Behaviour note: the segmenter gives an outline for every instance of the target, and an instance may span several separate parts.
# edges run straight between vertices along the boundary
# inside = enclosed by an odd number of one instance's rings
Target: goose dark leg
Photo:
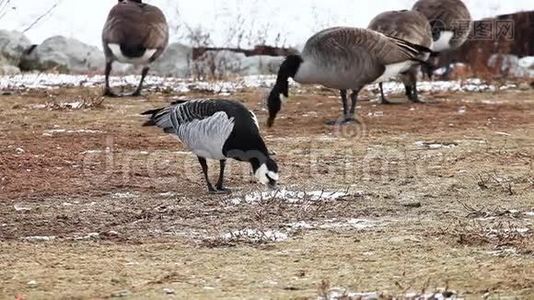
[[[405,83],[404,81],[406,91],[406,95],[410,101],[417,103],[422,103],[422,101],[420,101],[418,97],[417,86],[417,76],[416,71],[412,70],[405,74],[406,78]]]
[[[383,88],[383,83],[381,83],[383,82],[379,83],[380,92],[381,96],[381,104],[391,104],[393,103],[389,101],[385,96]]]
[[[346,123],[351,122],[359,122],[356,115],[356,111],[357,99],[359,92],[359,90],[352,90],[351,96],[351,106],[349,115],[346,115],[345,120]]]
[[[130,95],[136,97],[141,96],[141,92],[144,80],[146,76],[147,75],[150,68],[148,66],[143,68],[141,76],[141,79],[137,88],[134,93],[133,93]]]
[[[198,157],[199,163],[201,164],[202,170],[205,178],[206,184],[207,182],[208,189],[210,193],[215,193],[217,192],[214,188],[209,179],[208,172],[208,167],[206,159],[202,157]]]
[[[220,160],[220,172],[218,181],[216,184],[216,188],[218,192],[228,193],[231,192],[231,191],[223,186],[224,184],[224,174],[226,162],[226,160]]]
[[[408,97],[412,102],[417,103],[424,103],[424,102],[420,100],[418,96],[417,86],[417,82],[418,81],[414,80],[412,86],[410,87],[411,91],[410,95],[408,95]],[[407,88],[407,93],[408,91],[408,86]]]
[[[348,109],[347,90],[340,90],[340,94],[343,107],[343,114],[341,123],[344,123],[345,118],[347,117],[349,108]],[[328,125],[338,125],[340,122],[340,120],[332,120],[325,123]]]
[[[109,79],[112,68],[112,62],[106,62],[105,71],[105,81],[104,96],[113,97],[117,97],[117,95],[116,94],[112,92],[109,82]]]

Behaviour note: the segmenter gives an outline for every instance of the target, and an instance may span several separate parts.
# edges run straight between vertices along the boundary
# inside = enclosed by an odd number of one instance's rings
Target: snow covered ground
[[[313,33],[323,28],[336,25],[345,25],[365,27],[374,16],[385,10],[402,9],[410,8],[416,0],[365,0],[361,1],[347,0],[271,0],[267,1],[251,0],[230,0],[226,1],[214,0],[146,0],[146,2],[157,5],[163,9],[172,27],[172,40],[190,44],[189,32],[200,27],[202,32],[209,33],[208,44],[218,46],[239,46],[246,47],[264,42],[271,45],[300,46]],[[100,46],[100,32],[109,10],[116,2],[111,0],[10,0],[9,9],[0,22],[0,29],[25,31],[37,19],[57,4],[53,10],[30,29],[26,33],[35,44],[53,35],[62,35],[76,38],[89,44]],[[534,9],[534,0],[464,0],[470,9],[475,19],[493,16],[501,14]]]
[[[191,79],[171,78],[152,76],[148,76],[145,81],[145,87],[151,91],[170,91],[182,93],[193,91],[208,91],[223,96],[227,96],[235,92],[253,88],[268,89],[274,85],[276,79],[275,75],[256,75],[244,77],[229,81],[196,81]],[[104,76],[100,75],[93,76],[33,73],[21,74],[23,75],[5,76],[0,76],[0,90],[21,90],[54,89],[62,87],[95,87],[102,86],[104,82]],[[418,83],[418,89],[422,92],[492,92],[498,90],[518,88],[516,84],[510,84],[500,87],[489,84],[479,79],[470,79],[454,81],[423,81]],[[136,86],[139,81],[139,76],[130,75],[123,77],[112,77],[110,81],[112,86],[116,88]],[[404,84],[397,82],[388,82],[383,85],[386,93],[404,93]],[[368,85],[367,90],[374,91],[377,85]],[[292,85],[298,87],[297,83],[292,82]],[[299,92],[295,88],[292,93]]]

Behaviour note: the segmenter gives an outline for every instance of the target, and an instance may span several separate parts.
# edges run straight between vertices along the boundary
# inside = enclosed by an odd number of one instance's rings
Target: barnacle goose
[[[404,40],[408,42],[430,48],[433,46],[432,31],[429,23],[425,16],[416,11],[410,10],[402,10],[400,11],[386,11],[376,16],[368,25],[368,29],[382,33],[387,36]],[[407,71],[401,74],[401,79],[405,85],[406,95],[408,99],[414,102],[421,102],[418,97],[417,90],[417,77],[420,67],[419,65],[414,65]],[[382,81],[379,85],[381,96],[381,102],[384,104],[391,104],[384,95]],[[431,53],[424,52],[418,58],[424,61],[428,60]]]
[[[343,123],[357,121],[354,116],[358,93],[367,84],[382,82],[410,69],[412,65],[424,62],[417,58],[424,52],[432,52],[428,48],[393,37],[388,37],[380,33],[366,29],[346,27],[334,27],[322,31],[309,38],[301,54],[288,56],[279,69],[277,80],[268,97],[269,116],[267,125],[271,127],[281,107],[281,97],[288,97],[288,78],[292,78],[299,83],[308,84],[320,84],[330,88],[341,90],[341,95],[343,106],[343,117],[339,120]],[[352,89],[350,110],[348,103],[346,90]],[[340,121],[331,121],[326,124],[334,125]]]
[[[141,79],[137,88],[130,96],[140,96],[143,82],[149,70],[149,65],[161,56],[168,44],[169,36],[168,24],[164,15],[160,9],[156,7],[142,2],[142,0],[119,0],[117,4],[112,8],[105,23],[102,34],[103,46],[106,58],[105,75],[105,86],[104,95],[109,96],[118,96],[111,89],[109,83],[109,78],[112,68],[112,63],[115,61],[143,66]]]
[[[165,133],[174,134],[198,157],[210,193],[223,193],[228,191],[223,184],[225,164],[228,158],[249,162],[258,181],[274,189],[279,178],[277,163],[272,159],[260,134],[258,122],[253,112],[249,110],[240,102],[231,100],[199,99],[188,101],[178,101],[166,107],[148,111],[142,115],[150,115],[150,119],[143,126],[156,126],[163,129]],[[220,160],[220,173],[218,182],[213,186],[208,177],[208,168],[206,159]]]

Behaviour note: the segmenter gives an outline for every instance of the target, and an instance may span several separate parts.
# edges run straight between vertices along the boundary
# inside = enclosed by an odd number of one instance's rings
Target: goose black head
[[[291,76],[292,79],[296,74],[302,62],[302,58],[298,55],[289,55],[285,60],[280,67],[278,74],[276,83],[269,95],[267,105],[268,103],[269,116],[267,126],[271,128],[274,123],[274,121],[278,113],[281,109],[282,101],[282,97],[289,98],[289,85],[288,80]]]
[[[129,2],[142,3],[142,0],[118,0],[119,3],[125,2]]]

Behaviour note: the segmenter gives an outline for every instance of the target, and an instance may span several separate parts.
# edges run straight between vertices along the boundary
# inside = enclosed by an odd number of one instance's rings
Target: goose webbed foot
[[[340,118],[335,120],[331,120],[326,122],[326,125],[333,126],[340,126],[352,124],[357,123],[355,124],[360,124],[360,122],[357,118],[353,117],[342,117]]]
[[[103,96],[108,97],[117,98],[122,96],[120,95],[119,95],[113,92],[110,88],[106,88],[104,91]]]
[[[384,105],[391,105],[395,103],[389,100],[385,97],[381,97],[381,99],[380,103]]]
[[[231,194],[232,192],[232,190],[224,187],[217,187],[215,191],[211,193],[216,194]]]
[[[423,104],[427,103],[426,102],[422,100],[417,96],[411,96],[413,97],[408,97],[410,98],[408,99],[414,103]]]
[[[141,97],[143,96],[140,90],[136,90],[136,91],[130,94],[129,96],[132,97]]]

